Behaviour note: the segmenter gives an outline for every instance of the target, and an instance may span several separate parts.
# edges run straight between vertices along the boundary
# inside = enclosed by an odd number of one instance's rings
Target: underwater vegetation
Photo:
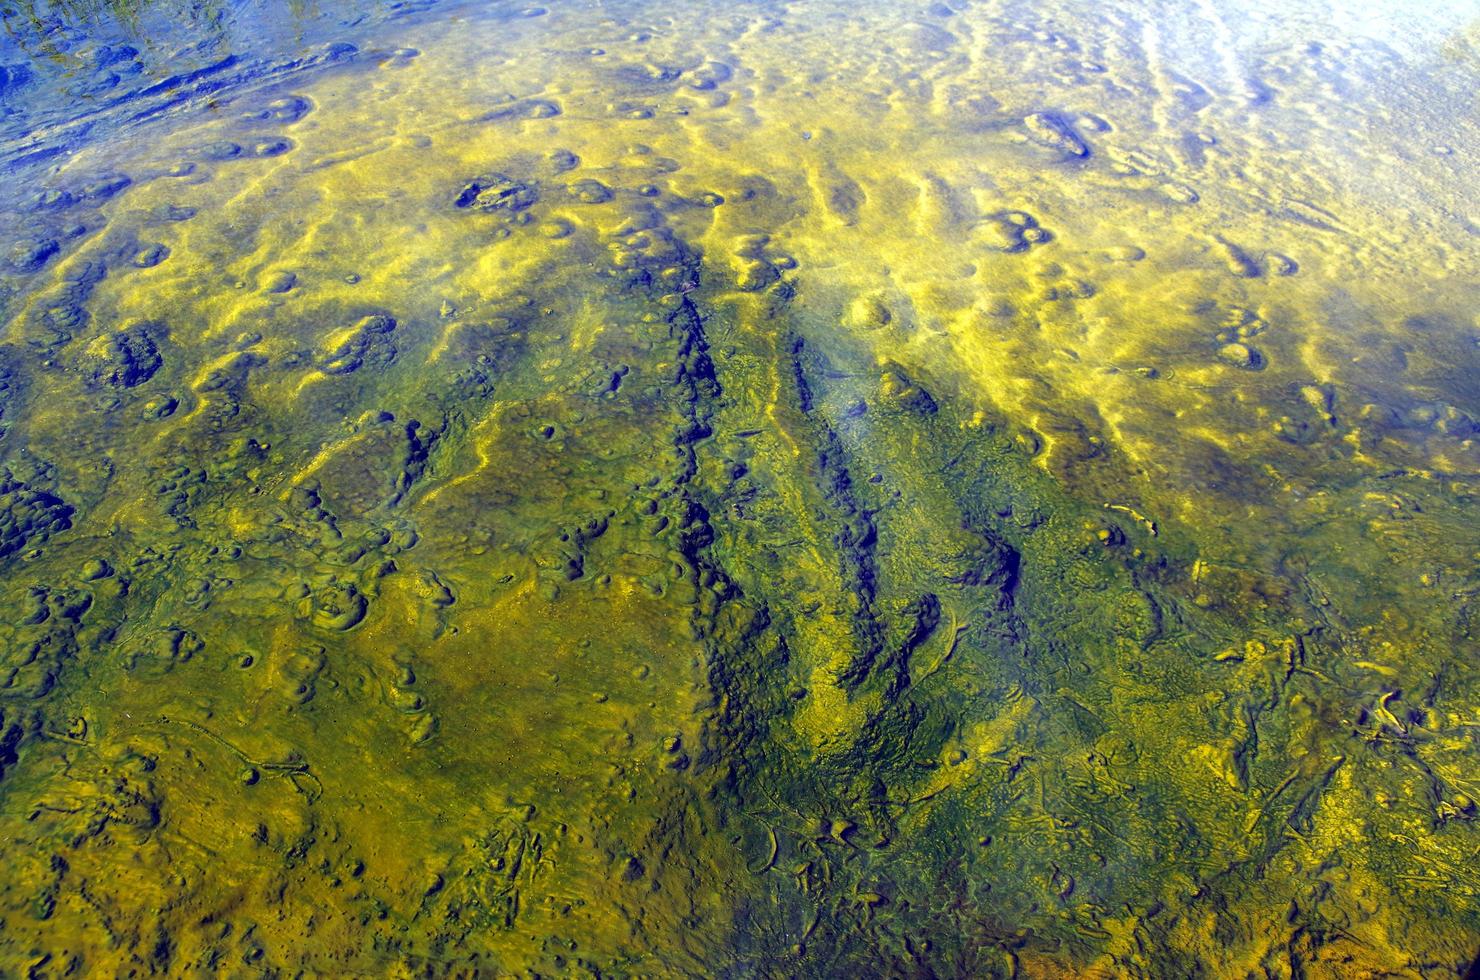
[[[0,976],[1461,977],[1480,956],[1480,329],[1474,7],[1130,2],[393,3],[317,6],[0,2]]]

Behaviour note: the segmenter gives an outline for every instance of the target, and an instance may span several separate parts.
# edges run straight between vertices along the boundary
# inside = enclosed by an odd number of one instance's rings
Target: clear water
[[[1476,197],[1480,10],[1475,4],[1142,2],[352,4],[4,3],[0,71],[0,975],[1463,977],[1480,951],[1477,601],[1480,590],[1480,201]]]

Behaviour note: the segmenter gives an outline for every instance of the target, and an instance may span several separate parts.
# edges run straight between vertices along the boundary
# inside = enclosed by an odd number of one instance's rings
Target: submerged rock
[[[59,244],[53,239],[34,239],[17,243],[11,250],[9,257],[9,264],[16,272],[31,273],[41,269],[59,250]]]
[[[522,211],[533,205],[539,198],[536,188],[501,173],[492,173],[474,178],[466,183],[455,198],[454,205],[459,208],[483,212],[505,211],[511,213]]]
[[[90,344],[86,355],[88,380],[93,384],[113,387],[132,388],[151,379],[164,363],[157,341],[167,334],[161,323],[145,322],[131,325],[122,330],[104,335]]]
[[[612,189],[595,179],[586,178],[574,182],[567,187],[569,194],[582,203],[589,204],[601,204],[612,200],[614,195]]]
[[[378,367],[388,365],[396,358],[397,350],[392,335],[397,325],[396,320],[387,314],[378,313],[364,316],[352,327],[338,335],[333,345],[316,360],[317,367],[325,374],[336,375],[352,373],[367,364]]]
[[[1225,344],[1219,348],[1218,355],[1219,359],[1232,366],[1248,370],[1258,370],[1264,366],[1264,358],[1257,348],[1241,343],[1234,342]]]
[[[0,470],[0,559],[43,542],[52,535],[70,528],[74,508],[53,493],[32,487],[18,480],[7,470]]]
[[[891,363],[886,365],[882,373],[880,391],[885,402],[913,412],[929,415],[934,414],[938,409],[938,404],[929,392],[915,382],[899,365]]]
[[[1077,134],[1068,120],[1060,114],[1052,112],[1038,112],[1026,116],[1023,121],[1030,140],[1040,146],[1060,153],[1069,158],[1087,158],[1090,154],[1089,147]]]
[[[333,632],[345,631],[359,624],[364,618],[368,610],[368,598],[353,584],[334,582],[317,589],[304,601],[302,612],[306,613],[313,625],[321,629]]]
[[[267,121],[280,123],[286,125],[298,122],[312,110],[313,106],[309,99],[301,96],[290,95],[270,100],[260,110],[244,112],[241,118],[247,122]]]
[[[1052,234],[1040,226],[1036,218],[1027,212],[1015,210],[1005,210],[988,215],[979,222],[976,229],[977,238],[988,247],[997,251],[1012,253],[1025,251],[1034,245],[1049,242],[1052,238]]]

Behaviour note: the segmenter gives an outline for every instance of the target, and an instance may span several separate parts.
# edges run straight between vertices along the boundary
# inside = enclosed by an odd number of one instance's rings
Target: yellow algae
[[[281,26],[228,4],[205,45],[152,43],[212,31],[161,0],[112,9],[21,4],[0,47],[0,203],[0,836],[0,974],[1012,976],[1466,975],[1480,946],[1480,879],[1476,879],[1475,478],[1480,473],[1473,136],[1462,121],[1478,61],[1463,5],[1233,9],[1229,4],[801,3],[732,7],[428,4],[340,14],[293,7]]]

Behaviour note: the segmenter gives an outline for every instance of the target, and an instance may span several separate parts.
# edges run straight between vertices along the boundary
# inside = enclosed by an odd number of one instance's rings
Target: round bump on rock
[[[1264,359],[1261,353],[1254,347],[1242,343],[1234,342],[1222,345],[1217,352],[1220,360],[1232,366],[1247,370],[1260,370],[1264,365]]]
[[[168,247],[159,243],[154,243],[141,248],[134,256],[131,263],[138,268],[151,268],[160,264],[171,254]]]
[[[311,111],[313,107],[312,103],[305,97],[290,95],[270,100],[260,111],[244,113],[242,117],[243,121],[272,121],[284,124],[291,124],[297,122]]]
[[[159,395],[150,398],[142,407],[141,414],[145,421],[158,421],[170,417],[178,408],[178,400],[172,396],[166,395]]]
[[[1035,245],[1052,241],[1052,234],[1040,226],[1035,217],[1025,211],[1005,210],[987,216],[977,225],[977,235],[986,246],[997,251],[1012,253],[1022,252]]]
[[[83,564],[81,571],[81,575],[84,581],[95,581],[107,578],[114,574],[114,570],[105,559],[98,558],[90,558]]]
[[[289,152],[294,148],[294,142],[286,138],[274,138],[257,141],[250,149],[250,155],[259,158],[269,158],[279,156]]]
[[[608,202],[614,197],[613,190],[596,179],[585,178],[574,182],[567,187],[569,193],[579,201],[586,204],[600,204]]]
[[[214,161],[221,161],[234,159],[240,156],[242,152],[242,147],[234,142],[222,140],[206,144],[196,149],[195,154],[204,159]]]
[[[535,188],[498,172],[473,178],[465,184],[454,201],[454,207],[483,212],[505,211],[515,213],[526,209],[538,201],[538,193]]]
[[[9,264],[16,272],[31,273],[41,269],[59,250],[58,242],[50,239],[34,239],[17,243],[11,250],[9,257]]]
[[[293,289],[297,282],[296,274],[286,270],[277,270],[264,277],[261,288],[264,293],[275,294],[280,294],[288,292]]]
[[[120,174],[109,174],[95,178],[84,185],[81,191],[81,196],[85,199],[92,201],[100,201],[109,199],[127,187],[132,183],[132,179],[126,175]]]
[[[131,325],[122,330],[106,334],[96,339],[88,348],[86,356],[91,363],[87,378],[94,384],[113,387],[130,388],[148,381],[164,363],[156,341],[165,332],[160,325],[150,322]]]

